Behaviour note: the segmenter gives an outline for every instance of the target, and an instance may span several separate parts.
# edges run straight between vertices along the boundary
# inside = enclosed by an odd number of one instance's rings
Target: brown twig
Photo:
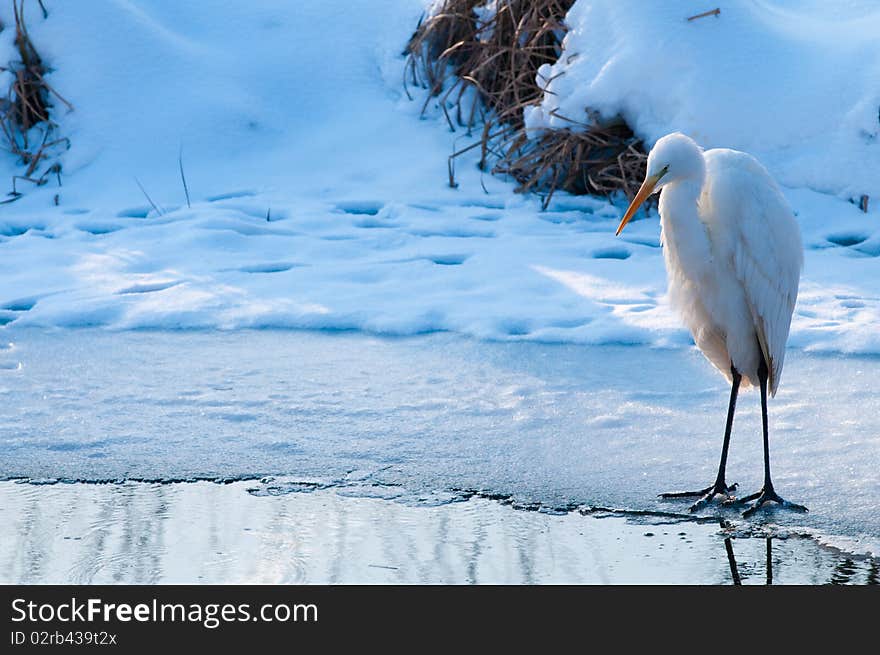
[[[720,8],[715,8],[715,9],[698,14],[687,18],[687,21],[693,21],[705,17],[713,15],[718,16],[720,15]]]
[[[186,202],[188,208],[191,208],[190,196],[187,183],[185,176],[182,155],[182,146],[179,152],[179,170],[185,195]]]
[[[133,178],[145,197],[156,212],[160,217],[164,214],[151,198],[137,177]]]

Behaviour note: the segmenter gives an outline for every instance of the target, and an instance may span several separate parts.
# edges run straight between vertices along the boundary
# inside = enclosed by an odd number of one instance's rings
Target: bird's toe
[[[742,516],[745,518],[752,516],[760,509],[769,503],[773,503],[777,505],[781,508],[799,512],[805,512],[809,511],[806,506],[791,502],[784,499],[771,489],[769,492],[763,490],[739,500],[738,502],[748,502],[755,499],[754,504],[743,512]]]

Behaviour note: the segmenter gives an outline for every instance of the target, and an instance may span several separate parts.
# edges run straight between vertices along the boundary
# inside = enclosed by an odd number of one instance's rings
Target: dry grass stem
[[[620,190],[633,197],[645,174],[646,156],[641,143],[622,120],[605,125],[585,112],[585,121],[569,120],[571,128],[528,132],[523,122],[523,108],[541,101],[545,91],[537,81],[540,66],[556,62],[562,52],[562,40],[566,31],[564,19],[574,0],[498,0],[493,15],[480,8],[484,0],[446,0],[434,14],[421,21],[405,50],[408,56],[404,82],[429,89],[422,111],[436,97],[451,130],[463,128],[469,136],[479,127],[478,141],[453,153],[449,160],[449,186],[456,186],[454,159],[476,148],[481,148],[480,169],[513,177],[518,183],[517,191],[543,193],[545,208],[558,189],[578,194],[611,194]]]
[[[191,208],[190,196],[186,179],[184,169],[182,154],[182,148],[180,149],[178,162],[179,164],[179,170],[182,183],[185,194],[186,203],[188,208]]]
[[[55,174],[60,184],[61,165],[56,161],[38,173],[43,164],[56,157],[60,148],[70,148],[68,139],[57,136],[57,126],[50,118],[50,98],[54,97],[71,111],[73,106],[45,80],[47,70],[29,35],[24,18],[24,0],[13,0],[15,27],[14,42],[19,60],[10,63],[8,70],[12,73],[13,79],[6,97],[0,100],[0,132],[7,150],[17,157],[26,168],[25,174],[13,177],[13,189],[7,202],[11,202],[21,196],[15,184],[16,180],[24,180],[40,186],[49,181],[51,175]],[[45,18],[48,14],[40,1],[39,5]]]
[[[716,16],[720,16],[720,8],[715,8],[715,9],[691,16],[687,18],[687,21],[693,21],[705,17],[712,16],[712,15]]]

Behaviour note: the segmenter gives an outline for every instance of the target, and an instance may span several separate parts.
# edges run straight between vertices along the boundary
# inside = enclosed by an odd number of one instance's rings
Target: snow
[[[571,121],[587,122],[586,106],[609,118],[620,114],[649,145],[667,133],[682,130],[706,148],[728,147],[753,153],[786,186],[807,188],[857,199],[863,194],[880,198],[880,44],[875,37],[880,29],[880,8],[871,0],[851,0],[835,3],[833,13],[822,0],[768,0],[722,4],[720,14],[691,21],[686,19],[707,9],[696,2],[593,2],[578,0],[565,20],[569,27],[559,62],[540,71],[538,82],[546,91],[542,104],[527,115],[529,127],[572,127]]]
[[[205,12],[198,5],[157,2],[52,6],[49,20],[29,15],[30,32],[52,68],[51,83],[76,105],[73,113],[57,108],[56,119],[73,144],[64,157],[63,185],[32,189],[0,213],[0,321],[33,326],[104,326],[115,329],[268,327],[359,330],[394,336],[449,330],[483,339],[586,343],[630,343],[664,347],[689,345],[690,338],[668,306],[656,219],[632,224],[621,240],[612,235],[623,206],[599,199],[560,197],[543,213],[537,198],[514,195],[510,183],[475,171],[473,159],[458,163],[458,190],[446,186],[446,156],[467,136],[449,132],[436,107],[419,121],[420,98],[412,103],[402,93],[402,49],[423,8],[420,2],[400,0],[377,9],[374,3],[297,3],[289,8],[269,1]],[[792,330],[792,347],[853,353],[880,353],[879,240],[875,208],[866,217],[853,205],[804,187],[787,190],[802,226],[808,251],[800,302]],[[679,29],[718,30],[740,14],[735,10]],[[593,14],[578,2],[570,19],[579,38]],[[177,166],[181,152],[193,204],[187,208]],[[136,184],[140,182],[162,213],[153,210]],[[333,57],[327,56],[327,33],[333,33]],[[622,58],[646,41],[634,39]],[[558,80],[580,79],[580,68]],[[830,161],[829,174],[843,169]],[[562,95],[581,103],[581,94]],[[13,161],[2,161],[11,176]],[[871,173],[865,163],[855,173]]]
[[[479,173],[474,156],[457,161],[455,190],[447,186],[447,156],[470,137],[450,132],[437,106],[420,118],[423,94],[404,94],[402,50],[425,6],[422,1],[212,4],[144,2],[50,3],[48,20],[29,10],[30,34],[53,70],[49,81],[76,107],[70,114],[56,106],[55,118],[72,147],[63,156],[62,187],[53,181],[0,208],[0,325],[0,375],[3,397],[3,475],[58,478],[153,477],[289,472],[339,479],[346,471],[388,468],[387,481],[423,490],[466,485],[511,492],[548,503],[578,501],[653,507],[653,494],[671,486],[708,483],[716,462],[726,385],[690,347],[691,339],[669,307],[656,216],[632,222],[620,239],[613,236],[624,202],[558,195],[544,213],[537,198],[514,195],[510,182]],[[587,101],[607,114],[619,111],[649,141],[674,128],[688,131],[704,145],[740,147],[756,154],[783,183],[801,226],[807,252],[785,374],[773,410],[777,488],[814,508],[803,525],[831,534],[877,537],[877,359],[880,349],[880,228],[877,129],[877,15],[855,1],[825,16],[819,4],[741,3],[689,24],[682,17],[703,10],[691,4],[588,3],[579,0],[571,13],[565,72],[531,122],[538,125],[554,107],[580,112]],[[752,426],[750,448],[730,455],[741,483],[760,485],[760,455],[753,403],[737,421]],[[5,155],[0,158],[0,182],[21,170]],[[187,208],[178,169],[181,152],[193,205]],[[10,30],[0,33],[0,60],[12,59]],[[864,193],[872,197],[867,215],[846,199]],[[357,332],[353,335],[297,333],[293,329]],[[162,211],[152,210],[136,179]],[[418,339],[376,339],[438,332]]]

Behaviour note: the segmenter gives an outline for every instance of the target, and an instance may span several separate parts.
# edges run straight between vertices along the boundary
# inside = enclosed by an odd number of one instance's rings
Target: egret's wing
[[[711,202],[718,215],[723,217],[729,239],[729,251],[736,276],[742,284],[751,312],[759,342],[769,369],[769,386],[771,394],[775,395],[783,367],[786,343],[797,295],[803,259],[803,249],[799,229],[790,206],[769,174],[754,158],[743,153],[736,153],[712,161],[707,157],[712,190]]]

